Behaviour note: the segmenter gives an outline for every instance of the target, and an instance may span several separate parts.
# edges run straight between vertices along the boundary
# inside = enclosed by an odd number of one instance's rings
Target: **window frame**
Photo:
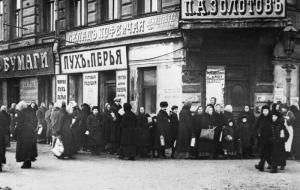
[[[104,14],[104,21],[106,22],[110,22],[118,20],[122,19],[121,18],[122,12],[121,14],[122,1],[120,0],[105,0],[104,3],[104,8],[103,6]],[[113,2],[112,5],[112,14],[110,14],[110,9],[111,11],[110,6],[111,4],[108,2]],[[117,3],[117,7],[116,8],[115,3]]]
[[[136,0],[137,8],[137,15],[143,15],[159,13],[162,11],[162,0]],[[146,12],[145,7],[145,1],[150,2],[150,10]],[[157,6],[156,10],[153,10],[153,1],[156,1]]]
[[[55,24],[57,17],[57,13],[55,5],[55,0],[45,0],[39,5],[41,6],[41,10],[43,10],[42,14],[41,12],[41,17],[40,22],[41,20],[40,31],[42,33],[50,33],[55,32],[56,28],[56,24]]]
[[[74,5],[74,27],[79,27],[86,26],[88,22],[87,16],[88,10],[88,0],[75,0],[73,1]],[[78,4],[78,3],[80,3],[79,7]],[[79,15],[81,16],[78,16]]]

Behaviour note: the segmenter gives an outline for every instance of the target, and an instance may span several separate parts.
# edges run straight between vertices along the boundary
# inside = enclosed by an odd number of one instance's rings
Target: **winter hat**
[[[94,106],[93,105],[92,110],[97,109],[99,110],[99,107],[98,106]]]
[[[175,105],[171,107],[171,109],[172,111],[179,108],[178,107],[178,106]]]
[[[161,103],[160,101],[160,106],[161,108],[168,107],[168,102],[164,101],[162,101]]]
[[[270,110],[269,106],[265,105],[261,108],[261,112],[265,109]]]
[[[123,107],[124,109],[124,111],[130,111],[132,109],[132,105],[131,107],[130,103],[124,103]]]

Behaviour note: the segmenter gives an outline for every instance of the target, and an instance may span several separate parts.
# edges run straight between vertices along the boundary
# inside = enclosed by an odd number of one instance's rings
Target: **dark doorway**
[[[8,79],[7,82],[7,96],[8,106],[9,108],[12,103],[18,103],[20,100],[20,80],[18,79]]]
[[[116,72],[114,71],[106,71],[104,75],[105,75],[104,90],[104,99],[105,103],[110,103],[110,104],[114,103],[114,99],[116,96]]]
[[[242,112],[245,105],[249,105],[250,101],[250,87],[249,72],[249,68],[246,66],[226,66],[225,73],[226,78],[225,81],[225,105],[232,105],[234,114],[236,116],[241,112]]]

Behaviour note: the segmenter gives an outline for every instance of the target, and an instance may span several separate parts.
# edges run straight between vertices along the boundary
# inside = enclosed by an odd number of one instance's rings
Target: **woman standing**
[[[104,142],[103,135],[103,127],[100,120],[99,109],[96,105],[92,109],[92,114],[88,116],[87,121],[87,131],[86,133],[89,137],[89,149],[91,150],[92,154],[96,154],[97,155],[102,151],[103,151]]]
[[[31,168],[31,162],[36,160],[36,158],[38,155],[37,151],[37,147],[36,140],[37,142],[36,133],[36,128],[37,124],[35,104],[31,103],[30,107],[28,107],[25,101],[22,101],[18,103],[17,108],[18,112],[17,113],[16,138],[17,136],[16,157],[16,161],[19,162],[23,162],[23,164],[21,168],[25,169],[27,168]]]
[[[135,160],[136,152],[136,135],[135,137],[136,130],[136,126],[137,120],[136,116],[131,110],[132,108],[130,104],[129,103],[125,103],[123,107],[124,107],[125,114],[123,115],[122,120],[120,125],[121,127],[122,132],[121,135],[121,149],[120,158],[123,159],[124,157],[128,157],[129,160]]]
[[[194,135],[196,140],[196,144],[195,147],[192,152],[193,156],[198,157],[199,155],[199,140],[201,131],[201,127],[202,127],[205,116],[204,112],[203,114],[203,110],[202,106],[200,106],[196,109],[196,113],[193,117],[193,127]],[[202,156],[202,153],[200,153],[200,156]]]
[[[192,104],[190,103],[192,102],[189,102],[185,103],[179,115],[179,120],[178,139],[176,145],[176,153],[178,158],[185,158],[185,159],[189,158],[189,155],[191,140],[193,136],[193,120],[192,115],[190,109]]]
[[[147,114],[145,114],[145,112],[144,107],[140,107],[139,112],[137,118],[137,140],[138,152],[141,157],[147,157],[151,146],[151,137],[150,128],[149,128],[151,124],[148,121],[148,117],[151,117]]]
[[[259,143],[260,155],[260,161],[258,165],[255,165],[255,168],[261,171],[265,171],[264,170],[265,163],[267,160],[268,164],[271,164],[271,152],[272,144],[270,140],[272,136],[271,122],[270,111],[268,106],[266,105],[264,106],[263,106],[261,110],[261,114],[258,119],[256,124],[255,129],[256,129]]]

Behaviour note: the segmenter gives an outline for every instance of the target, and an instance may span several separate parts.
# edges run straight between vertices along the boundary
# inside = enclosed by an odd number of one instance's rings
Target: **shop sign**
[[[68,73],[89,72],[102,71],[106,70],[127,69],[127,58],[126,49],[125,45],[120,47],[116,47],[104,49],[92,50],[73,53],[63,54],[61,56],[61,69],[62,73]]]
[[[207,103],[213,97],[215,97],[217,99],[217,103],[223,105],[224,105],[224,97],[225,79],[225,67],[223,66],[209,66],[207,67],[206,76],[206,99]]]
[[[98,104],[98,73],[84,73],[83,76],[83,103],[86,103],[91,106],[97,106]]]
[[[171,13],[163,14],[147,17],[111,24],[90,28],[85,29],[76,31],[71,31],[66,33],[66,38],[67,42],[66,45],[74,45],[74,43],[78,43],[82,44],[85,43],[96,42],[113,39],[136,36],[139,35],[152,33],[171,30],[173,29],[177,29],[179,24],[179,12],[173,12]]]
[[[54,69],[52,49],[53,48],[49,47],[47,48],[30,50],[26,51],[20,51],[12,53],[7,54],[3,53],[0,57],[0,78],[22,77],[27,76],[45,75],[50,74],[54,74]]]
[[[286,7],[285,0],[182,0],[181,7],[182,12],[181,13],[183,19],[226,19],[249,18],[285,18],[285,9]]]
[[[256,101],[256,103],[266,103],[273,102],[273,98],[274,98],[272,93],[255,93]]]
[[[121,71],[116,71],[116,97],[121,98],[121,101],[122,103],[127,102],[127,94],[128,90],[126,89],[128,89],[127,85],[128,77],[127,70],[119,70]]]
[[[26,101],[24,102],[30,103],[32,101],[36,101],[34,102],[38,103],[38,79],[36,78],[24,78],[20,80],[20,99]]]
[[[56,75],[56,101],[63,101],[67,103],[68,101],[68,76],[66,75]]]

